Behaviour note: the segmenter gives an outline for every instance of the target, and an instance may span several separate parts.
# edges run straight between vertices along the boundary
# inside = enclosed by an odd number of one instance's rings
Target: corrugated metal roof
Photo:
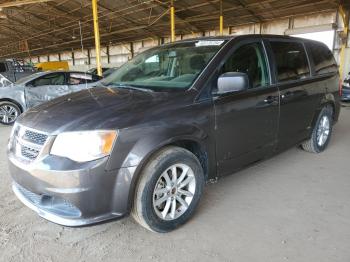
[[[6,56],[15,57],[28,56],[28,51],[32,55],[37,55],[67,50],[80,47],[80,34],[79,21],[80,21],[84,45],[91,48],[94,44],[91,0],[55,0],[44,3],[32,4],[19,7],[3,8],[2,13],[6,15],[7,19],[0,19],[0,57]],[[104,46],[110,43],[125,42],[149,37],[160,38],[168,36],[170,28],[169,9],[170,1],[152,0],[99,0],[99,12],[101,41]],[[225,21],[225,27],[264,22],[284,17],[337,10],[340,0],[223,0],[222,4]],[[186,34],[194,32],[201,32],[218,28],[218,17],[220,13],[220,0],[178,0],[174,2],[176,9],[176,34]],[[0,0],[1,4],[10,0]]]

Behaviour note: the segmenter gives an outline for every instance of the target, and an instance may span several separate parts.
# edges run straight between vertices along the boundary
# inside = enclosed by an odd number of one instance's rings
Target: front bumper
[[[136,167],[127,168],[123,168],[111,171],[106,171],[105,167],[108,160],[108,157],[94,161],[85,163],[77,163],[65,158],[48,155],[43,158],[28,164],[20,161],[13,153],[9,152],[9,166],[10,172],[14,181],[12,187],[15,194],[23,203],[36,212],[42,217],[55,223],[66,226],[80,226],[92,224],[115,218],[120,218],[127,214],[129,210],[129,192],[133,174]]]

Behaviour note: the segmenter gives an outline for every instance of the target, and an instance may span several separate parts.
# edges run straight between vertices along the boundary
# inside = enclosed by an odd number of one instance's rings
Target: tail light
[[[339,95],[341,98],[342,94],[342,80],[339,80]]]

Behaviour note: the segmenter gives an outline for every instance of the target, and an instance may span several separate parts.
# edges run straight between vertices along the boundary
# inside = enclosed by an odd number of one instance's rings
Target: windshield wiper
[[[144,88],[136,86],[125,84],[121,84],[111,83],[105,86],[115,86],[115,87],[128,89],[137,90],[148,92],[155,92],[152,89]]]

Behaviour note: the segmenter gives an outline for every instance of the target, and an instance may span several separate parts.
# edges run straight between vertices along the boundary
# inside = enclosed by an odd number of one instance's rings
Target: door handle
[[[281,95],[282,100],[283,99],[293,96],[295,94],[293,92],[287,91],[287,92]]]
[[[279,101],[278,102],[278,97],[274,96],[268,96],[265,100],[264,98],[264,102],[267,104],[274,105],[278,105]]]

